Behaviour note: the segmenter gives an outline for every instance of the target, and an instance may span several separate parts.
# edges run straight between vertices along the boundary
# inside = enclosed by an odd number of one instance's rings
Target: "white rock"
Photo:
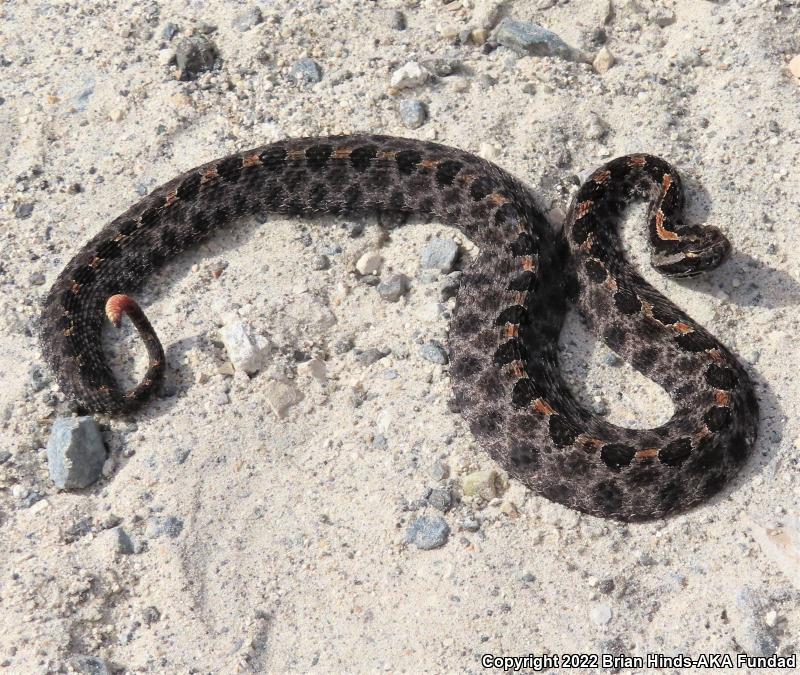
[[[322,383],[326,380],[327,374],[326,364],[322,360],[314,358],[299,364],[297,368],[299,374],[313,377]]]
[[[500,18],[500,11],[505,3],[504,0],[477,0],[472,15],[474,24],[477,28],[486,30],[494,28]]]
[[[769,627],[773,627],[777,624],[777,620],[778,616],[776,610],[770,610],[765,614],[764,619],[764,623]]]
[[[602,47],[598,52],[593,61],[593,68],[597,73],[602,74],[608,71],[615,63],[615,58],[608,48]]]
[[[790,61],[788,66],[790,71],[795,77],[800,78],[800,55],[795,55]]]
[[[591,619],[594,624],[600,626],[605,625],[612,619],[612,611],[610,606],[604,603],[592,607],[589,613]]]
[[[380,270],[383,263],[383,259],[381,255],[374,251],[368,251],[361,256],[356,263],[356,270],[363,276],[373,274],[377,274]]]
[[[416,62],[412,61],[407,63],[392,74],[390,82],[392,88],[398,89],[411,88],[423,84],[426,80],[429,74]]]
[[[264,337],[255,333],[249,325],[241,322],[232,322],[225,325],[221,330],[222,340],[231,362],[237,370],[241,370],[249,374],[257,373],[263,366],[271,350],[270,342]]]
[[[266,400],[277,417],[282,418],[286,417],[290,408],[303,400],[303,395],[294,385],[277,381],[272,381],[268,386],[266,392]]]

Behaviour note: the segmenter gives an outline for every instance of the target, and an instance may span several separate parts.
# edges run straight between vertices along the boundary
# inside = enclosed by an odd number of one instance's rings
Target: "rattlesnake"
[[[464,272],[449,333],[450,371],[456,403],[478,441],[510,474],[544,497],[587,513],[624,520],[645,520],[682,510],[717,492],[743,464],[757,436],[758,406],[747,372],[722,344],[641,278],[623,256],[616,221],[622,209],[633,197],[649,198],[649,236],[655,268],[668,276],[691,276],[722,263],[731,248],[717,228],[685,225],[681,219],[683,195],[678,173],[662,159],[643,154],[617,158],[595,171],[576,193],[561,233],[555,234],[539,211],[529,190],[501,168],[472,154],[438,144],[386,136],[366,135],[288,140],[241,152],[191,170],[158,188],[102,229],[65,267],[44,302],[40,330],[44,354],[65,393],[89,412],[116,414],[131,412],[154,390],[164,373],[164,355],[159,341],[137,304],[126,295],[167,259],[241,216],[261,211],[292,215],[388,213],[424,215],[456,227],[479,246],[479,252]],[[604,343],[669,392],[676,411],[668,422],[651,430],[618,428],[580,406],[560,377],[556,348],[568,302],[572,301]],[[144,339],[151,359],[148,372],[136,388],[127,393],[118,388],[100,345],[104,311],[116,324],[127,313]]]

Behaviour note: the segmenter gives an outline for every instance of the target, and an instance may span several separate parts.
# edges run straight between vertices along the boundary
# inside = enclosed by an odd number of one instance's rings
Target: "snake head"
[[[728,240],[716,226],[708,226],[698,230],[698,233],[687,237],[684,243],[679,250],[673,253],[656,253],[653,257],[653,266],[664,275],[671,277],[683,278],[696,276],[708,270],[716,268],[728,258],[731,252],[731,246]]]

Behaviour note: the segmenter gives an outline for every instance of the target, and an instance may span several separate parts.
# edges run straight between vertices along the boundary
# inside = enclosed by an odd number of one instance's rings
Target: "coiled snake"
[[[745,460],[757,436],[758,408],[750,378],[731,353],[714,337],[653,288],[625,261],[617,229],[617,216],[633,197],[649,199],[648,223],[653,265],[667,276],[688,277],[719,265],[731,248],[718,228],[685,225],[681,219],[683,195],[678,173],[662,159],[642,154],[616,158],[594,172],[575,194],[562,233],[555,234],[540,213],[529,190],[501,168],[474,155],[434,143],[382,136],[367,135],[288,140],[239,153],[195,168],[161,186],[102,229],[65,267],[45,300],[40,325],[42,349],[65,394],[90,412],[120,414],[134,410],[157,386],[164,371],[164,351],[143,313],[127,295],[164,261],[243,215],[265,211],[288,215],[392,213],[426,215],[458,228],[481,249],[464,273],[449,334],[450,372],[457,404],[479,443],[514,477],[548,499],[591,514],[628,521],[657,518],[684,509],[719,491]],[[671,394],[676,412],[666,424],[648,430],[621,429],[580,406],[561,378],[556,349],[568,301],[572,301],[604,343]],[[118,387],[100,346],[104,312],[116,323],[127,313],[145,341],[150,358],[149,370],[138,386],[127,393]]]

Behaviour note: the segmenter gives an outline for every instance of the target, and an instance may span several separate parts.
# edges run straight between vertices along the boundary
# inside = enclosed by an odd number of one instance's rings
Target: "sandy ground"
[[[0,494],[0,667],[12,672],[219,673],[246,672],[483,672],[481,654],[790,655],[800,649],[800,553],[796,519],[800,511],[798,342],[800,330],[799,83],[787,66],[800,49],[800,4],[795,0],[613,0],[552,1],[345,0],[46,2],[0,2]],[[385,242],[377,225],[329,219],[314,223],[254,218],[167,266],[139,296],[167,348],[170,369],[162,395],[131,419],[99,419],[109,457],[100,480],[85,490],[58,491],[49,479],[44,449],[54,421],[70,410],[45,370],[33,332],[39,304],[67,259],[101,226],[154,187],[198,163],[283,137],[359,131],[435,139],[491,158],[532,186],[555,224],[559,222],[577,178],[612,156],[638,150],[661,155],[679,165],[689,187],[690,219],[718,224],[734,243],[734,258],[706,279],[680,284],[662,279],[647,266],[640,207],[627,218],[626,242],[645,276],[739,354],[756,380],[763,418],[756,451],[739,479],[703,508],[662,522],[631,527],[580,515],[504,482],[478,496],[461,495],[476,471],[497,469],[449,407],[447,367],[427,360],[420,349],[430,340],[444,341],[453,300],[441,300],[441,276],[421,267],[422,253],[431,237],[456,238],[466,259],[471,247],[454,231],[430,223],[401,228]],[[658,387],[620,363],[572,317],[562,337],[562,360],[580,399],[616,423],[646,427],[669,419],[670,401]],[[611,68],[480,46],[501,15],[542,25],[592,58],[605,46],[616,59]],[[254,378],[232,369],[221,341],[222,326],[244,321],[273,345],[268,361]],[[181,82],[172,58],[182,39],[205,33],[219,51],[215,70]],[[411,278],[409,293],[393,304],[355,272],[359,257],[375,250],[383,257],[382,279],[399,272]],[[408,526],[423,515],[451,530],[445,545],[428,551],[403,543]],[[439,74],[407,89],[391,90],[391,75],[412,60]],[[428,120],[412,129],[400,117],[402,100],[421,100]],[[139,346],[128,330],[122,340],[109,334],[109,349],[138,354],[132,378],[144,366]],[[319,83],[296,77],[302,57],[319,64]],[[298,400],[277,416],[273,407],[286,394]],[[309,357],[323,363],[325,377],[315,376]]]

